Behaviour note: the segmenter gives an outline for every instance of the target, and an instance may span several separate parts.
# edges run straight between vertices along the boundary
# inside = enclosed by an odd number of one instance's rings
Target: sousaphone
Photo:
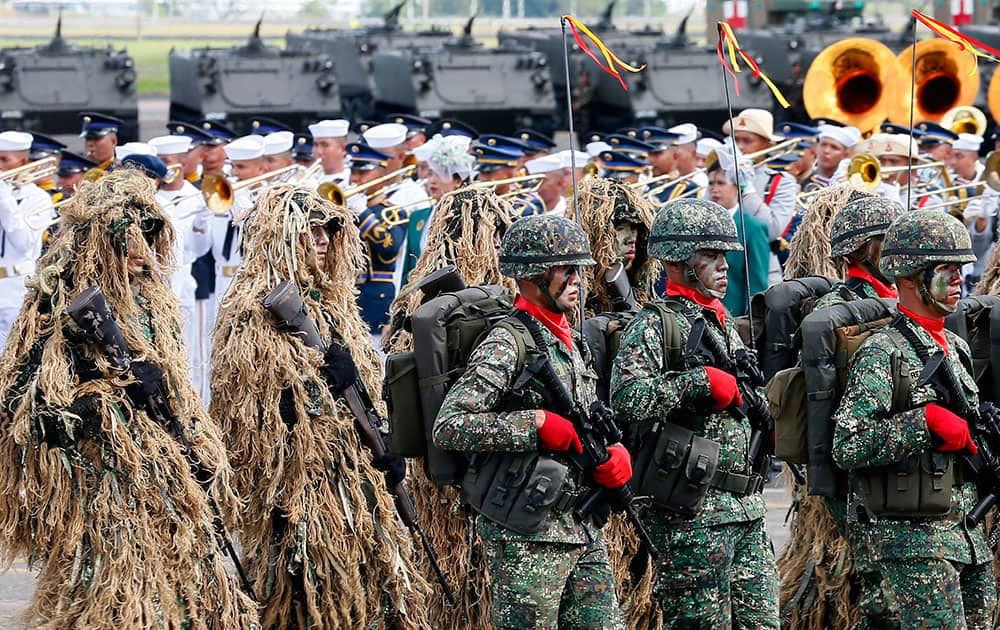
[[[931,39],[918,42],[898,55],[900,82],[898,95],[889,113],[889,119],[895,123],[909,126],[911,121],[909,105],[911,94],[911,79],[914,83],[912,89],[915,105],[911,122],[930,121],[939,122],[947,112],[959,106],[972,105],[979,90],[980,81],[973,56],[963,51],[952,42],[942,39]],[[916,55],[916,60],[914,65],[914,50]]]

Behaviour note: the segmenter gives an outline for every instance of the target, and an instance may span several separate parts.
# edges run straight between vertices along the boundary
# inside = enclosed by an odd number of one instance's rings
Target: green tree
[[[299,12],[299,16],[305,18],[309,18],[324,19],[329,17],[330,13],[324,2],[321,0],[310,0],[301,7]]]

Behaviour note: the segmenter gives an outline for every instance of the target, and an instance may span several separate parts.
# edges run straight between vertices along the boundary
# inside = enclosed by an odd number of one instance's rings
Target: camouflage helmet
[[[743,251],[743,247],[738,240],[736,226],[729,212],[719,204],[707,200],[697,199],[678,199],[667,203],[660,208],[653,223],[647,250],[651,257],[670,262],[686,261],[699,250]]]
[[[530,278],[543,273],[551,267],[562,265],[592,265],[596,263],[591,256],[590,245],[586,235],[577,223],[563,217],[548,215],[537,215],[519,219],[504,234],[501,245],[499,259],[499,270],[503,275],[514,278]]]
[[[934,210],[916,210],[904,214],[893,223],[887,232],[879,265],[881,272],[888,278],[892,279],[913,275],[935,264],[946,263],[968,263],[976,260],[967,228],[957,219],[949,214]]]
[[[871,195],[860,196],[855,199],[853,195],[847,204],[837,213],[832,222],[830,238],[831,250],[831,258],[837,258],[849,255],[860,247],[870,238],[883,235],[887,232],[891,223],[904,213],[904,209],[900,203],[882,197]]]

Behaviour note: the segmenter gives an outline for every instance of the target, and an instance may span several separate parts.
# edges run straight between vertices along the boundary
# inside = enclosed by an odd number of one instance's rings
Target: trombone
[[[540,188],[542,183],[546,177],[546,174],[539,173],[534,175],[524,175],[503,179],[491,181],[478,181],[471,184],[467,187],[475,189],[495,188],[502,185],[521,184],[525,184],[528,182],[533,182],[530,187],[524,186],[514,191],[510,191],[500,196],[505,196],[527,192],[535,192]]]
[[[409,223],[408,209],[414,207],[420,208],[422,204],[433,204],[433,199],[429,196],[424,198],[415,200],[410,202],[386,207],[381,210],[381,217],[384,224],[390,228]]]
[[[205,197],[206,206],[217,215],[224,215],[232,208],[235,191],[247,188],[254,191],[270,183],[276,178],[287,176],[291,172],[302,168],[293,164],[257,176],[231,183],[222,175],[212,173],[203,177],[201,194]]]
[[[21,166],[0,172],[0,181],[4,181],[16,186],[23,185],[46,179],[52,176],[56,173],[58,167],[56,157],[50,156],[45,158],[28,163]]]
[[[334,182],[324,182],[318,186],[317,191],[320,196],[338,206],[344,206],[347,199],[380,184],[390,181],[397,177],[408,177],[416,171],[416,164],[408,164],[403,167],[367,182],[346,188],[342,188]]]

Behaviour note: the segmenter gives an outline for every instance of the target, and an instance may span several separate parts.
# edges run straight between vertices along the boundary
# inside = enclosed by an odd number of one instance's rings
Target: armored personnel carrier
[[[122,119],[126,123],[119,133],[123,141],[135,140],[138,134],[138,112],[134,61],[125,50],[72,45],[61,36],[61,16],[57,22],[55,35],[47,44],[31,47],[0,48],[0,129],[9,127],[57,134],[78,132],[80,128],[79,111],[99,111]]]
[[[471,32],[474,17],[469,19],[460,37],[450,39],[442,45],[408,49],[376,50],[371,57],[375,104],[378,112],[398,111],[430,117],[454,117],[469,123],[483,131],[509,133],[520,127],[529,127],[545,132],[554,131],[552,116],[556,105],[547,56],[529,48],[501,43],[497,48],[487,48],[474,41]]]
[[[342,116],[352,120],[371,119],[380,117],[375,108],[374,81],[371,73],[372,53],[393,50],[429,49],[441,46],[453,35],[450,31],[435,27],[429,30],[417,31],[404,31],[399,23],[399,15],[406,2],[405,0],[383,15],[382,24],[361,29],[330,29],[314,28],[298,33],[286,33],[286,47],[290,51],[321,53],[335,59],[334,72],[340,93]]]
[[[189,51],[170,51],[169,62],[171,88],[170,103],[170,119],[193,122],[205,118],[222,121],[239,131],[246,131],[251,117],[265,114],[297,129],[319,118],[338,116],[341,110],[340,95],[336,78],[334,58],[326,54],[303,51],[287,51],[265,44],[259,35],[259,21],[247,43],[242,46],[223,48],[202,48]]]

